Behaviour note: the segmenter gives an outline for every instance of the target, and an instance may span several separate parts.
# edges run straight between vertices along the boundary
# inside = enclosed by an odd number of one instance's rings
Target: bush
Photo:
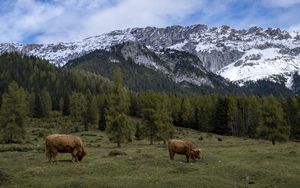
[[[38,134],[38,137],[41,138],[45,138],[49,135],[53,133],[49,130],[45,129],[42,130],[40,130]]]

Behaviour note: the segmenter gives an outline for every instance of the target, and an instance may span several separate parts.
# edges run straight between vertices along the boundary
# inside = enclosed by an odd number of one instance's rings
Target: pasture
[[[175,155],[175,160],[170,162],[166,145],[161,142],[156,142],[153,146],[146,140],[134,140],[130,143],[123,144],[121,148],[116,148],[114,143],[110,143],[104,132],[96,131],[79,132],[74,134],[81,136],[85,144],[88,154],[81,163],[71,163],[71,154],[58,154],[58,162],[54,164],[49,164],[46,159],[44,151],[44,139],[36,134],[30,135],[29,143],[21,144],[0,145],[0,187],[10,188],[15,187],[65,187],[171,187],[290,187],[300,187],[300,143],[292,142],[280,143],[273,146],[269,141],[238,138],[208,134],[186,129],[179,129],[176,137],[192,141],[200,148],[204,150],[204,158],[187,164],[184,155]],[[122,150],[129,155],[113,157],[107,155],[111,150]]]

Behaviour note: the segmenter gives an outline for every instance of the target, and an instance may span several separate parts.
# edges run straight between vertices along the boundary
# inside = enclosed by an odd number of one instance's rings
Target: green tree
[[[104,106],[101,106],[99,111],[100,111],[98,123],[98,127],[100,131],[101,129],[103,132],[106,128],[106,124],[107,120],[106,121],[106,116],[108,109],[107,102],[106,102],[102,105]]]
[[[228,101],[227,99],[223,97],[219,97],[219,98],[216,105],[214,115],[211,122],[211,126],[213,127],[213,132],[214,132],[218,134],[223,134],[227,135],[231,134],[231,128],[228,124]]]
[[[83,124],[84,122],[85,131],[88,131],[90,125],[95,125],[97,123],[98,119],[98,111],[96,98],[90,94],[87,97],[87,102],[86,111],[84,113]]]
[[[43,118],[44,116],[44,112],[43,108],[40,94],[37,91],[35,94],[34,100],[35,98],[34,107],[34,111],[33,115],[34,113],[33,117],[36,118]]]
[[[7,143],[19,142],[25,139],[26,133],[25,126],[25,122],[27,117],[28,111],[28,104],[26,100],[26,93],[21,86],[20,88],[16,82],[13,82],[9,84],[7,91],[3,94],[2,99],[2,104],[0,114],[0,124],[1,140]]]
[[[296,98],[294,97],[289,97],[286,102],[286,104],[284,107],[287,122],[291,127],[291,138],[296,139],[300,139],[300,125],[299,118],[300,120],[299,114],[300,116],[300,110],[298,102]]]
[[[228,99],[228,108],[227,112],[228,118],[228,126],[231,127],[231,131],[233,136],[240,136],[239,125],[238,118],[238,114],[237,101],[235,97],[233,96],[229,96]]]
[[[181,125],[181,126],[186,127],[191,127],[193,114],[193,110],[188,97],[183,97],[181,103],[181,105],[179,115],[179,121]]]
[[[118,115],[112,120],[107,121],[109,122],[109,123],[106,129],[106,131],[109,136],[109,140],[117,144],[118,147],[121,147],[121,143],[128,141],[128,135],[132,132],[129,119],[128,116],[123,113],[122,113]]]
[[[47,90],[47,89],[44,88],[41,92],[40,95],[42,107],[43,117],[47,118],[47,116],[48,118],[52,109],[52,100],[50,94]]]
[[[174,131],[174,127],[173,129],[171,114],[167,107],[168,106],[167,102],[167,96],[165,95],[148,95],[151,97],[147,99],[151,101],[150,105],[143,109],[143,120],[146,126],[146,133],[149,138],[151,146],[154,142],[154,140],[163,140],[165,144],[167,140],[173,137]]]
[[[70,99],[69,95],[65,94],[63,100],[62,99],[63,103],[62,114],[65,116],[69,116],[70,114]]]
[[[248,112],[249,128],[248,126],[247,135],[250,137],[255,137],[256,133],[256,128],[262,124],[262,108],[261,99],[255,96],[250,96],[248,100],[249,101]]]
[[[83,121],[83,117],[86,110],[86,108],[87,102],[85,97],[82,93],[78,93],[74,92],[70,97],[70,115],[73,119],[73,121],[77,122],[81,122]]]
[[[290,128],[287,124],[284,118],[284,113],[280,103],[272,96],[270,96],[265,98],[263,102],[262,113],[262,124],[258,127],[257,128],[257,132],[259,137],[267,139],[272,141],[273,146],[274,145],[276,141],[284,141],[288,139],[289,138]]]
[[[111,141],[116,142],[118,147],[121,147],[121,143],[128,139],[128,135],[130,135],[130,131],[132,131],[131,127],[129,123],[129,119],[127,115],[128,114],[129,106],[129,98],[127,89],[123,85],[122,74],[120,68],[117,68],[114,72],[114,79],[109,92],[107,95],[108,106],[108,110],[107,110],[105,119],[107,120],[106,127],[106,131]]]

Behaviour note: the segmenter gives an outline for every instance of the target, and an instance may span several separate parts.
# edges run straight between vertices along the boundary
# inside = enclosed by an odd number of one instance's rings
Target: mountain
[[[183,92],[195,92],[199,93],[220,92],[228,93],[229,92],[238,92],[238,87],[219,76],[206,70],[197,56],[186,52],[169,49],[164,49],[155,53],[139,43],[137,42],[129,41],[111,47],[109,50],[97,50],[70,61],[62,68],[71,69],[76,69],[88,71],[112,79],[113,71],[117,66],[121,68],[124,75],[124,80],[126,84],[130,89],[135,91],[154,90],[174,93]]]
[[[129,41],[134,41],[144,46],[150,51],[158,55],[162,59],[167,58],[167,54],[162,54],[162,52],[168,53],[166,49],[175,50],[174,53],[185,52],[197,56],[200,61],[204,71],[215,73],[242,86],[246,83],[261,80],[265,80],[282,84],[291,89],[293,88],[293,75],[298,73],[300,65],[300,35],[297,33],[292,33],[276,28],[263,29],[259,27],[252,27],[248,29],[235,29],[225,25],[220,27],[215,27],[209,28],[207,25],[200,25],[184,26],[172,26],[164,28],[148,27],[113,31],[109,33],[93,37],[87,38],[79,42],[75,42],[51,44],[28,44],[30,45],[10,43],[0,44],[0,53],[9,52],[16,52],[28,55],[33,55],[48,60],[58,66],[62,66],[72,60],[99,49],[109,51],[111,47]],[[167,70],[173,67],[170,63],[165,66],[158,66],[157,69],[168,74],[172,72],[171,76],[176,75],[175,70]],[[195,84],[204,82],[202,77],[197,78],[193,76],[195,79],[187,78],[188,82]],[[148,66],[146,61],[139,59],[134,62]],[[186,78],[181,75],[177,75],[177,79]],[[182,67],[176,72],[184,71]]]

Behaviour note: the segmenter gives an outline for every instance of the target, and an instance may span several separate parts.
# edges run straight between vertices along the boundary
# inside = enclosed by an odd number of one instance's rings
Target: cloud
[[[207,24],[210,26],[217,26],[225,24],[239,28],[246,28],[255,25],[266,27],[280,27],[288,29],[293,26],[298,26],[300,23],[297,18],[300,7],[300,0],[264,0],[260,1],[246,0],[172,0],[63,0],[0,0],[0,42],[50,43],[56,42],[77,41],[81,40],[86,37],[97,35],[114,30],[121,29],[150,26],[163,27],[178,24],[182,25],[193,24]]]
[[[9,42],[14,41],[21,42],[25,42],[29,41],[41,43],[48,43],[62,41],[69,41],[80,40],[85,37],[96,35],[118,29],[123,29],[131,27],[156,26],[163,26],[170,25],[174,23],[179,23],[191,14],[192,14],[201,7],[201,1],[197,0],[107,0],[67,0],[63,1],[57,0],[48,1],[26,0],[17,0],[8,14],[0,15],[0,22],[4,23],[0,29],[0,42]]]

